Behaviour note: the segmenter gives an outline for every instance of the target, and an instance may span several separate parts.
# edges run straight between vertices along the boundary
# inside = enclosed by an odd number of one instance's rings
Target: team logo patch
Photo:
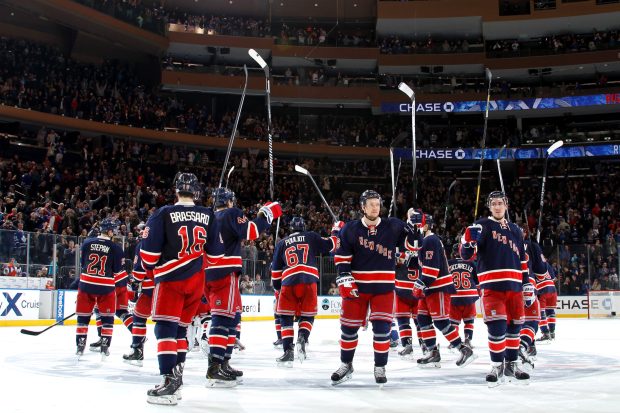
[[[222,302],[219,298],[218,301],[217,299],[215,303],[218,307],[219,306],[223,303]]]
[[[237,217],[237,223],[240,224],[244,224],[248,222],[248,218],[245,216],[241,217]]]
[[[142,238],[144,239],[148,238],[150,229],[148,228],[150,227],[146,226],[143,231],[142,234]]]
[[[369,225],[368,228],[368,235],[376,235],[377,233],[376,225]]]
[[[434,252],[435,251],[430,250],[428,251],[426,251],[425,258],[427,260],[432,260]]]

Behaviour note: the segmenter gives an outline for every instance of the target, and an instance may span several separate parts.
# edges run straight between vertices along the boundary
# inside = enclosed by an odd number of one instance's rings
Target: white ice
[[[0,327],[0,411],[4,413],[27,412],[130,413],[176,411],[185,413],[212,412],[326,413],[409,412],[557,412],[620,412],[620,319],[558,319],[557,341],[547,346],[538,345],[539,356],[530,386],[504,385],[494,389],[487,388],[484,378],[489,369],[485,324],[478,318],[473,342],[478,359],[464,369],[455,366],[456,355],[447,351],[445,339],[441,339],[442,365],[440,369],[424,370],[417,368],[414,362],[400,359],[395,351],[391,350],[387,371],[388,383],[382,390],[376,386],[372,373],[372,333],[360,331],[360,341],[354,363],[355,372],[352,380],[335,387],[331,386],[330,375],[339,365],[339,325],[337,320],[317,320],[310,339],[309,357],[302,365],[297,361],[292,369],[276,368],[274,359],[282,353],[271,346],[276,337],[273,322],[243,322],[241,339],[248,349],[233,356],[232,365],[244,371],[244,383],[232,389],[205,388],[207,362],[198,351],[189,354],[185,369],[183,398],[176,407],[151,405],[146,403],[146,391],[159,382],[154,338],[151,325],[145,349],[145,362],[142,368],[123,364],[121,355],[129,350],[130,336],[123,326],[116,325],[110,356],[105,362],[100,362],[100,355],[87,351],[80,361],[76,363],[74,326],[55,327],[39,336],[23,336],[16,327]],[[89,343],[96,339],[96,329],[92,325],[89,331]],[[36,331],[44,327],[28,327]]]

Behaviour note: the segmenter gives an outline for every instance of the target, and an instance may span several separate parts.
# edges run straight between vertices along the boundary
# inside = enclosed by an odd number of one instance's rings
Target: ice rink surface
[[[103,363],[99,354],[87,351],[78,363],[75,356],[75,326],[57,326],[39,336],[25,336],[15,327],[0,327],[0,404],[2,413],[29,412],[130,413],[176,411],[186,413],[203,412],[298,412],[302,413],[351,412],[359,413],[384,412],[494,412],[620,412],[620,319],[558,319],[557,341],[545,346],[538,345],[539,355],[530,385],[522,386],[507,384],[494,389],[487,388],[484,378],[489,369],[485,324],[477,318],[473,341],[478,359],[464,368],[455,367],[457,355],[448,352],[445,339],[440,338],[442,365],[440,369],[419,369],[413,361],[400,359],[396,351],[391,350],[387,371],[388,383],[382,390],[373,382],[372,333],[360,331],[360,341],[354,362],[355,372],[351,380],[336,387],[331,385],[330,375],[339,365],[339,324],[337,320],[317,320],[310,339],[308,358],[302,365],[296,360],[293,369],[277,368],[274,360],[282,353],[270,344],[276,339],[273,322],[243,322],[241,339],[248,349],[233,355],[232,365],[244,371],[243,384],[227,389],[205,387],[207,362],[200,351],[189,353],[184,376],[183,400],[176,406],[147,405],[145,392],[159,382],[154,338],[150,324],[143,368],[122,363],[122,354],[129,351],[130,335],[122,325],[116,325],[110,357]],[[96,340],[96,329],[92,325],[89,331],[89,343]],[[45,327],[27,327],[39,331]],[[421,354],[417,346],[416,357]]]

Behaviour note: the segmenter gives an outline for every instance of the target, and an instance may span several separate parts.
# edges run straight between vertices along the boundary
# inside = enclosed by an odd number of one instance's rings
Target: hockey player
[[[365,190],[360,197],[360,204],[363,214],[363,218],[348,222],[340,233],[340,245],[334,258],[338,273],[337,282],[342,299],[342,305],[340,321],[341,327],[341,365],[331,376],[332,384],[336,385],[350,379],[353,369],[352,363],[358,342],[358,330],[364,323],[368,308],[370,308],[370,320],[373,329],[374,373],[376,383],[382,385],[387,382],[385,367],[387,363],[390,343],[389,335],[393,316],[395,273],[395,253],[397,247],[403,248],[405,243],[410,246],[406,239],[408,233],[413,232],[404,221],[394,218],[380,218],[382,198],[375,190]]]
[[[417,320],[420,326],[421,334],[428,352],[425,357],[418,359],[417,362],[420,367],[438,367],[441,360],[440,352],[436,345],[435,326],[450,343],[452,347],[458,349],[461,354],[456,363],[460,367],[464,367],[475,359],[472,349],[463,343],[456,328],[450,323],[450,304],[451,296],[456,293],[449,268],[444,248],[440,238],[432,232],[434,221],[430,214],[425,214],[420,211],[414,211],[410,216],[410,222],[414,223],[423,238],[418,254],[419,265],[421,270],[420,277],[413,283],[413,294],[419,299]]]
[[[239,277],[242,269],[241,250],[241,240],[254,240],[258,238],[260,233],[268,229],[273,221],[282,215],[280,204],[276,202],[270,202],[261,207],[255,219],[250,221],[239,208],[235,207],[235,193],[226,188],[217,188],[213,193],[216,216],[222,235],[225,251],[225,257],[216,265],[210,265],[206,271],[205,293],[210,305],[212,318],[209,333],[209,365],[207,375],[210,386],[227,387],[237,385],[237,378],[243,375],[242,371],[232,368],[229,363],[237,337],[237,329],[241,316],[241,297],[239,289]]]
[[[107,218],[100,223],[101,234],[95,238],[90,238],[86,240],[81,249],[81,271],[78,288],[78,294],[76,306],[77,322],[76,336],[77,352],[78,357],[82,356],[85,348],[89,322],[95,305],[100,311],[102,323],[101,335],[102,339],[100,350],[103,358],[108,356],[113,331],[114,313],[116,306],[116,298],[114,285],[115,279],[126,276],[123,266],[123,252],[121,247],[113,242],[112,238],[117,228],[117,221]]]
[[[555,334],[556,316],[555,311],[557,303],[557,292],[554,281],[556,277],[554,268],[545,260],[545,264],[547,268],[547,272],[544,274],[536,274],[536,287],[541,309],[541,319],[540,328],[543,335],[535,341],[545,344],[555,339]]]
[[[281,330],[284,354],[276,360],[278,366],[292,367],[294,356],[294,318],[299,312],[299,329],[296,349],[298,360],[302,363],[306,357],[306,346],[317,311],[317,284],[319,280],[319,273],[316,263],[316,256],[320,254],[327,254],[335,251],[338,245],[337,235],[344,224],[341,220],[333,224],[331,237],[323,238],[315,232],[306,231],[305,223],[302,217],[297,216],[292,218],[289,224],[290,234],[278,242],[275,248],[272,264],[272,280],[275,291],[280,291],[276,312],[281,318]]]
[[[521,370],[517,363],[521,327],[524,321],[523,286],[529,284],[528,268],[522,233],[516,225],[507,221],[506,216],[509,201],[502,191],[493,191],[488,195],[487,204],[492,216],[477,221],[467,228],[461,239],[461,257],[466,260],[477,259],[476,268],[481,290],[481,303],[484,320],[487,326],[492,369],[486,377],[488,387],[494,387],[503,383],[505,379],[525,383],[529,382],[529,374]]]
[[[194,205],[194,199],[199,198],[201,189],[196,176],[190,173],[179,173],[175,180],[175,187],[178,200],[174,205],[168,205],[160,208],[150,217],[144,230],[140,254],[145,269],[152,269],[155,280],[153,319],[156,323],[155,330],[157,345],[159,368],[162,379],[162,383],[147,391],[147,401],[154,404],[177,405],[177,392],[182,385],[182,376],[188,344],[187,339],[187,328],[196,312],[204,289],[204,259],[208,265],[214,265],[224,256],[224,247],[215,214],[211,209]]]
[[[133,311],[132,337],[131,352],[123,356],[124,362],[142,367],[144,358],[143,351],[147,328],[146,323],[152,312],[152,301],[155,284],[152,270],[145,270],[140,255],[140,251],[142,244],[141,239],[136,246],[136,254],[134,258],[134,264],[130,283],[134,291],[140,291],[139,296]],[[143,238],[143,229],[140,233],[140,238]]]
[[[400,356],[406,358],[412,357],[413,351],[413,345],[412,338],[413,332],[410,319],[413,319],[417,331],[417,314],[418,300],[413,294],[413,282],[419,278],[419,269],[417,255],[417,251],[412,252],[400,253],[397,259],[397,264],[395,272],[395,317],[398,325],[400,338],[403,348],[399,353]]]
[[[456,292],[451,298],[450,309],[450,322],[457,330],[462,320],[464,324],[464,342],[471,348],[471,341],[473,337],[474,327],[474,322],[477,312],[475,304],[479,297],[477,286],[478,282],[474,265],[460,258],[458,251],[459,247],[456,243],[453,249],[453,254],[452,259],[448,261],[448,266]]]

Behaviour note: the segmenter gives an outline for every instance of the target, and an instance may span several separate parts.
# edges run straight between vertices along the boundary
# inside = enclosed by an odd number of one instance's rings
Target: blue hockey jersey
[[[419,271],[419,262],[416,254],[416,256],[409,257],[408,262],[396,266],[395,273],[395,291],[398,296],[407,299],[418,299],[413,294],[413,289],[414,281],[418,279],[420,274]]]
[[[446,292],[452,294],[456,292],[453,284],[451,275],[448,269],[448,263],[442,241],[436,234],[430,233],[423,238],[421,246],[418,255],[419,264],[421,269],[421,275],[420,280],[426,285],[427,289],[426,295],[436,292]]]
[[[270,226],[265,218],[260,216],[251,221],[247,218],[239,208],[233,207],[220,210],[215,212],[224,244],[225,255],[217,264],[208,266],[206,273],[206,279],[210,281],[220,279],[232,273],[240,273],[242,269],[241,246],[241,240],[254,240],[258,238],[261,232],[265,231]]]
[[[289,235],[279,241],[275,248],[272,264],[272,281],[275,289],[279,290],[282,285],[311,284],[319,281],[319,272],[316,263],[316,256],[320,254],[327,254],[336,250],[338,243],[338,238],[334,236],[327,238],[323,238],[315,232],[306,231],[304,232],[297,232]]]
[[[413,249],[407,238],[409,232],[404,222],[395,218],[379,218],[376,226],[368,226],[360,219],[348,222],[340,232],[340,247],[336,250],[335,263],[339,273],[350,272],[355,279],[360,293],[379,294],[394,291],[395,279],[395,253],[397,246],[401,251],[405,248],[411,250]]]
[[[153,269],[156,284],[162,281],[183,280],[202,270],[204,256],[207,265],[215,265],[224,255],[224,244],[220,233],[219,226],[212,209],[195,205],[191,202],[179,202],[174,205],[165,206],[156,211],[149,219],[144,230],[140,254],[145,269]]]
[[[479,297],[477,286],[478,286],[478,281],[475,268],[473,264],[460,258],[448,260],[448,266],[456,292],[451,298],[451,304],[460,306],[475,303]]]
[[[497,291],[522,291],[522,285],[528,282],[528,266],[521,229],[513,223],[502,220],[501,222],[490,217],[476,221],[482,228],[481,236],[476,246],[469,245],[462,238],[460,252],[462,258],[469,261],[476,259],[476,268],[480,289],[489,289]]]
[[[78,287],[82,292],[101,295],[107,294],[113,291],[115,287],[115,280],[126,276],[123,264],[124,254],[121,247],[105,236],[100,236],[96,238],[90,238],[85,241],[81,248],[81,268],[80,279]]]

